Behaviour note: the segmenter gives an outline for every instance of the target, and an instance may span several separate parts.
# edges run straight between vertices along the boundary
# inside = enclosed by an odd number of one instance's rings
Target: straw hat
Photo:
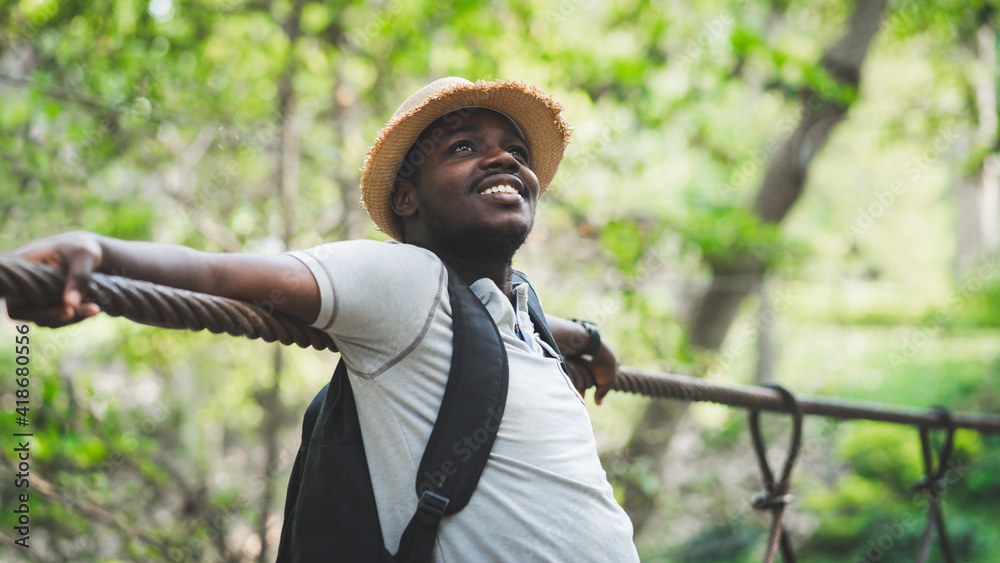
[[[480,107],[494,110],[508,117],[522,131],[531,159],[531,168],[538,178],[541,194],[545,191],[555,175],[573,129],[560,115],[561,105],[534,87],[520,82],[505,80],[471,82],[462,78],[449,77],[434,81],[410,96],[396,111],[385,127],[378,134],[374,144],[367,153],[361,180],[362,207],[366,209],[379,230],[397,240],[401,240],[401,221],[389,206],[389,196],[396,176],[408,151],[426,127],[445,114],[463,108]]]

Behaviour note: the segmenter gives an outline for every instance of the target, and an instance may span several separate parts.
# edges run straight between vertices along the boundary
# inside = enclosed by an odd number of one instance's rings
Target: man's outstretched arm
[[[592,359],[588,361],[578,357],[586,348],[590,339],[589,332],[582,326],[576,322],[546,314],[546,322],[561,352],[568,360],[582,365],[591,371],[596,382],[595,401],[599,405],[604,397],[614,384],[617,376],[618,360],[616,355],[606,341],[602,340],[600,346]]]
[[[7,307],[11,317],[35,322],[43,326],[58,327],[77,322],[97,313],[99,309],[96,304],[83,302],[82,295],[92,272],[103,272],[193,291],[252,302],[270,302],[277,311],[294,316],[306,322],[312,322],[318,314],[320,301],[319,291],[313,276],[302,263],[288,255],[271,256],[244,254],[207,253],[179,245],[126,241],[84,232],[73,232],[37,240],[20,247],[11,254],[61,269],[68,275],[61,306],[45,308]]]

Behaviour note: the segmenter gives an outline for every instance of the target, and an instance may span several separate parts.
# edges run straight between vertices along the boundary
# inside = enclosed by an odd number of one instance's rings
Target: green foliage
[[[779,226],[772,224],[765,224],[750,211],[742,207],[728,205],[694,206],[678,228],[687,243],[696,248],[705,262],[712,265],[719,271],[726,272],[728,266],[750,260],[770,268],[776,267],[784,261],[793,260],[800,248],[786,241]]]
[[[830,74],[824,67],[818,65],[805,68],[803,74],[804,84],[810,91],[814,92],[824,100],[848,107],[857,100],[858,94],[856,85],[842,82]]]
[[[662,226],[654,223],[631,220],[613,220],[604,225],[600,233],[599,241],[604,248],[613,255],[618,270],[625,276],[634,276],[646,256],[647,250],[656,244],[662,232]]]
[[[660,481],[656,474],[656,466],[653,460],[647,457],[639,457],[632,460],[625,471],[614,476],[615,483],[620,486],[627,484],[637,487],[648,495],[652,495],[656,493],[660,486]],[[619,503],[624,503],[624,491],[620,488],[615,488],[615,495]]]
[[[847,475],[837,483],[836,492],[817,492],[806,497],[809,508],[824,516],[822,527],[812,539],[814,550],[832,549],[865,536],[868,531],[877,527],[880,521],[871,507],[876,506],[884,507],[887,513],[897,513],[903,506],[893,491],[880,482],[856,475]]]
[[[961,283],[960,288],[953,297],[955,322],[967,325],[990,328],[1000,328],[1000,277],[993,275],[987,276],[975,276],[965,280]]]
[[[735,529],[727,527],[711,527],[703,531],[693,538],[684,546],[677,550],[666,553],[641,553],[641,560],[648,562],[659,562],[682,561],[693,563],[721,561],[738,561],[751,560],[751,550],[760,540],[760,530],[744,526],[740,526]]]
[[[904,490],[917,481],[923,471],[920,461],[920,448],[912,429],[893,426],[883,427],[876,425],[858,425],[841,437],[839,451],[845,461],[851,465],[857,477],[900,490]]]

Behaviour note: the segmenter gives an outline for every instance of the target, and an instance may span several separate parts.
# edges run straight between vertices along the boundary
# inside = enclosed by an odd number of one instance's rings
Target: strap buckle
[[[450,501],[449,499],[428,489],[423,491],[420,497],[417,508],[416,515],[422,524],[429,525],[435,525],[441,520]]]

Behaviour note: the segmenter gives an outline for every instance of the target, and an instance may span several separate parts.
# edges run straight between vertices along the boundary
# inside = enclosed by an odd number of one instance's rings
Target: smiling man
[[[398,242],[344,241],[277,256],[204,253],[178,246],[122,241],[83,232],[53,237],[21,247],[19,255],[63,267],[68,272],[64,306],[45,310],[11,309],[10,315],[57,327],[97,314],[96,304],[81,302],[80,291],[92,271],[123,271],[140,279],[250,301],[268,300],[278,290],[286,297],[276,308],[329,333],[341,351],[343,364],[313,405],[324,404],[319,414],[307,415],[301,451],[292,472],[280,558],[298,561],[350,560],[345,545],[361,538],[337,537],[345,515],[333,506],[369,483],[345,478],[338,465],[342,458],[316,436],[343,429],[328,424],[344,393],[352,395],[363,443],[361,462],[367,468],[385,555],[408,550],[407,529],[419,519],[427,498],[414,496],[414,477],[444,480],[456,472],[450,462],[422,472],[422,458],[432,439],[458,355],[458,343],[469,344],[455,327],[479,323],[497,337],[503,358],[481,358],[483,365],[501,364],[506,381],[505,401],[452,448],[457,457],[470,457],[482,447],[489,453],[480,477],[459,472],[457,479],[473,479],[474,492],[460,511],[438,511],[424,554],[436,561],[637,561],[630,521],[616,502],[599,460],[586,406],[568,378],[559,351],[591,369],[598,383],[598,402],[612,385],[618,361],[591,325],[540,315],[533,287],[523,274],[511,268],[512,257],[532,229],[538,199],[555,176],[571,131],[558,104],[534,88],[512,81],[477,82],[450,77],[433,82],[406,100],[376,139],[363,168],[361,200],[378,228]],[[458,313],[454,291],[470,292],[482,313]]]

